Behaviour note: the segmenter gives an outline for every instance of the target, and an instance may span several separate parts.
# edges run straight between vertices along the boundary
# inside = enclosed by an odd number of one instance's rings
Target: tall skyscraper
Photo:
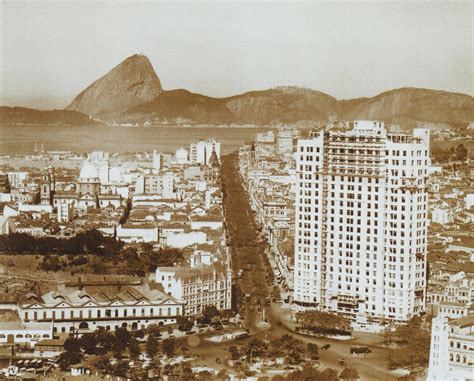
[[[322,131],[298,142],[297,153],[297,167],[298,175],[295,230],[294,308],[315,308],[343,314],[362,324],[387,319],[402,322],[423,311],[425,306],[427,236],[427,176],[429,164],[429,130],[415,129],[412,135],[387,133],[382,122],[357,121],[352,124],[352,130],[336,130]]]

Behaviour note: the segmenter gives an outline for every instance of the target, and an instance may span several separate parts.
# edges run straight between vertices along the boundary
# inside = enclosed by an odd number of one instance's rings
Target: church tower
[[[55,181],[54,168],[50,167],[43,172],[42,178],[40,184],[40,203],[43,205],[52,205],[53,201],[53,197],[55,188]]]

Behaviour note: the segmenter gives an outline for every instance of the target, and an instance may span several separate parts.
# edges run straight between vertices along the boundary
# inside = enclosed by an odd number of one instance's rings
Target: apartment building
[[[352,124],[352,130],[341,130],[333,129],[310,135],[309,139],[299,139],[297,150],[297,184],[295,230],[294,309],[316,308],[344,314],[362,325],[387,319],[402,323],[425,310],[427,234],[427,172],[429,165],[429,130],[415,129],[412,135],[388,133],[382,122],[357,121]]]
[[[164,198],[174,198],[176,195],[174,187],[175,185],[175,175],[171,172],[166,172],[161,174],[148,174],[142,175],[137,177],[135,188],[135,194],[150,194],[159,195]]]
[[[66,202],[68,201],[66,200],[60,200],[57,204],[57,221],[61,223],[64,222],[69,222],[73,220],[75,212],[73,203]]]
[[[428,381],[459,381],[470,380],[473,378],[474,356],[474,316],[468,316],[457,319],[449,319],[445,317],[437,317],[432,320],[432,327],[429,364]]]
[[[232,272],[229,264],[223,264],[216,262],[208,266],[201,266],[197,268],[187,267],[157,267],[155,275],[155,281],[163,285],[165,292],[177,299],[184,302],[184,315],[189,316],[193,316],[202,313],[205,307],[210,306],[214,306],[219,310],[230,310],[231,306]]]
[[[208,140],[196,142],[190,144],[189,155],[189,159],[192,164],[208,165],[213,152],[216,154],[218,159],[220,160],[221,147],[220,142],[213,139],[208,139]]]

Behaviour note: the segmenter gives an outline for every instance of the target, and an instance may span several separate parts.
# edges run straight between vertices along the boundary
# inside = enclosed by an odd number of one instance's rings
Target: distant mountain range
[[[163,90],[159,79],[147,57],[143,55],[132,55],[81,92],[65,110],[42,111],[20,108],[0,107],[0,124],[26,124],[37,123],[82,125],[95,123],[120,124],[126,123],[139,124],[165,124],[246,125],[269,126],[283,124],[293,124],[308,126],[326,122],[332,115],[346,120],[363,119],[380,120],[406,128],[410,128],[420,123],[431,125],[447,125],[462,128],[474,120],[474,98],[468,95],[434,90],[415,88],[404,88],[387,91],[374,97],[345,100],[339,100],[327,94],[312,89],[293,87],[281,87],[260,91],[253,91],[226,98],[214,98],[180,89],[174,90]]]

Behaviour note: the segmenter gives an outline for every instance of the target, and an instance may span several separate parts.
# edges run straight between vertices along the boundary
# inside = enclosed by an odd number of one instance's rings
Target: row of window
[[[21,334],[17,334],[13,336],[18,339],[21,338],[50,338],[50,335],[48,334],[41,334],[43,335],[37,334],[24,334],[26,335]],[[8,336],[7,335],[3,334],[0,334],[0,339],[4,339]]]
[[[94,310],[96,311],[95,317],[92,309],[87,309],[87,314],[81,309],[77,310],[69,310],[70,314],[66,314],[66,311],[52,311],[52,314],[47,311],[24,311],[24,319],[27,320],[31,319],[34,320],[55,319],[78,318],[80,319],[85,318],[101,318],[103,310],[99,309]],[[128,309],[120,309],[105,309],[103,317],[128,317]],[[150,308],[148,314],[146,314],[146,308],[136,309],[135,308],[131,310],[131,316],[154,316],[154,308]],[[172,307],[166,308],[157,308],[158,316],[172,316]],[[177,313],[179,307],[175,307]]]

